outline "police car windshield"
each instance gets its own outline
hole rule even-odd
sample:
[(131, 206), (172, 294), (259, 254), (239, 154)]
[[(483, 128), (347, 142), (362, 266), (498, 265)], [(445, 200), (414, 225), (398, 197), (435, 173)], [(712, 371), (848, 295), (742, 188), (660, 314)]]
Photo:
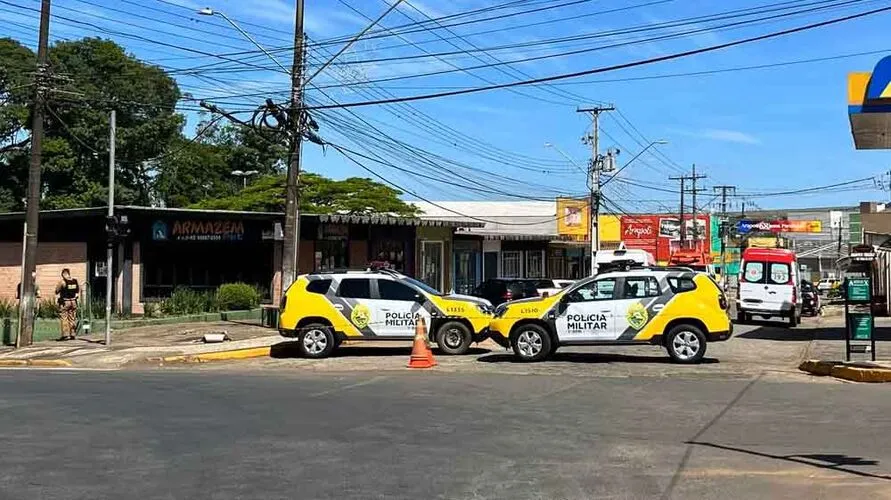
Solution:
[(429, 294), (439, 296), (444, 295), (439, 291), (433, 288), (425, 283), (410, 277), (403, 277), (402, 280), (416, 287)]

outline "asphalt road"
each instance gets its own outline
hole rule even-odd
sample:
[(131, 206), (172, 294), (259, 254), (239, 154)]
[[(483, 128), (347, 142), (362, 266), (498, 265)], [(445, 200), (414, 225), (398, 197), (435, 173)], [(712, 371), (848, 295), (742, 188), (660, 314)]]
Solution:
[(45, 372), (0, 370), (0, 498), (25, 499), (188, 498), (411, 499), (772, 498), (891, 498), (891, 403), (887, 387), (834, 383), (779, 382), (769, 379), (613, 378), (432, 372), (346, 373), (267, 372), (259, 374), (207, 371), (125, 372)]

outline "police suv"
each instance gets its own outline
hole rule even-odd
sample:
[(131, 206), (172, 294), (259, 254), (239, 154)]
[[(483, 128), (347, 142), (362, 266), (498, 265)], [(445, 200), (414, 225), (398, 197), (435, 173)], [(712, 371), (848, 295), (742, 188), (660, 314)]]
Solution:
[(298, 339), (299, 348), (304, 356), (312, 358), (326, 357), (344, 340), (409, 340), (413, 338), (418, 320), (423, 317), (428, 328), (428, 335), (446, 354), (465, 354), (471, 344), (483, 340), (494, 311), (490, 301), (470, 296), (443, 294), (424, 283), (392, 271), (381, 270), (376, 271), (302, 275), (291, 285), (283, 296), (280, 312), (279, 330), (281, 335)]
[(728, 340), (732, 332), (727, 300), (717, 285), (708, 275), (681, 268), (642, 268), (601, 274), (578, 282), (555, 296), (520, 300), (500, 305), (490, 325), (489, 336), (504, 347), (511, 347), (522, 361), (542, 361), (562, 345), (623, 345), (646, 344), (664, 346), (673, 361), (681, 363), (698, 363), (705, 354), (707, 342)]

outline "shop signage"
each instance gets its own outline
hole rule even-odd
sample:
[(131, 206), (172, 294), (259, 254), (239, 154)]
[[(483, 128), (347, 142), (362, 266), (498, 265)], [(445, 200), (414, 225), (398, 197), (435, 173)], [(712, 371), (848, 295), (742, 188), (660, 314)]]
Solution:
[(849, 313), (848, 315), (850, 328), (850, 340), (870, 340), (872, 336), (872, 316), (868, 313)]
[(851, 260), (858, 262), (871, 262), (875, 260), (876, 254), (873, 247), (869, 245), (857, 245), (852, 248), (850, 255)]
[(870, 284), (868, 278), (849, 278), (847, 281), (847, 299), (851, 302), (869, 302), (871, 298), (870, 295)]
[(188, 221), (176, 220), (172, 224), (162, 221), (155, 221), (152, 226), (152, 239), (156, 241), (240, 241), (244, 239), (244, 224), (240, 221), (204, 221), (196, 220)]
[(822, 232), (822, 222), (819, 220), (806, 221), (802, 220), (742, 220), (737, 223), (737, 232), (741, 234), (747, 234), (751, 232), (793, 233), (818, 233)]
[[(653, 215), (642, 215), (638, 216), (621, 216), (622, 240), (628, 248), (641, 249), (648, 251), (659, 261), (668, 261), (672, 253), (680, 249), (680, 219), (676, 217), (669, 217)], [(699, 216), (696, 220), (696, 249), (700, 251), (701, 246), (709, 241), (710, 230), (708, 217)], [(686, 232), (688, 242), (694, 241), (694, 221), (692, 217), (685, 218)]]
[(349, 230), (349, 226), (345, 224), (321, 224), (319, 227), (318, 239), (348, 239)]
[(562, 236), (571, 236), (578, 240), (583, 240), (587, 239), (589, 228), (588, 201), (584, 200), (568, 198), (557, 198), (557, 218), (558, 234)]

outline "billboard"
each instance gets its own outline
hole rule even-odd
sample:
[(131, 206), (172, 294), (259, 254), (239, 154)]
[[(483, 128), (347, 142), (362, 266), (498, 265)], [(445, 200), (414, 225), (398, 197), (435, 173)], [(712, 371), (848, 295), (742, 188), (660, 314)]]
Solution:
[(567, 236), (574, 240), (581, 241), (587, 240), (590, 226), (589, 217), (589, 205), (587, 200), (567, 198), (557, 198), (557, 228), (559, 236)]
[(773, 220), (769, 221), (763, 220), (742, 220), (737, 223), (737, 232), (740, 234), (747, 234), (753, 232), (792, 233), (818, 233), (822, 232), (822, 221), (818, 220), (807, 221), (803, 220)]
[[(643, 249), (653, 254), (654, 258), (660, 262), (667, 262), (673, 252), (677, 251), (680, 247), (681, 223), (678, 217), (655, 215), (621, 216), (622, 240), (627, 248)], [(709, 216), (697, 216), (695, 222), (692, 216), (685, 216), (685, 228), (688, 242), (696, 240), (697, 246), (709, 243), (710, 237)]]

